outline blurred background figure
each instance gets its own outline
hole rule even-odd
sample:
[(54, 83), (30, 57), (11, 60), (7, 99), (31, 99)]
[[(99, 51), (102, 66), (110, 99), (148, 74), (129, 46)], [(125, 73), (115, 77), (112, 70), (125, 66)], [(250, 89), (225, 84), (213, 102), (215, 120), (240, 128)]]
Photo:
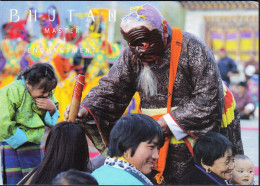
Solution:
[[(101, 8), (94, 8), (96, 9), (91, 9), (94, 17), (94, 22), (93, 20), (89, 20), (86, 25), (87, 29), (84, 35), (82, 42), (79, 43), (80, 47), (84, 49), (82, 52), (78, 52), (75, 57), (76, 60), (83, 60), (84, 62), (83, 74), (86, 74), (86, 80), (88, 84), (96, 78), (100, 79), (99, 78), (104, 75), (108, 73), (109, 69), (116, 60), (117, 59), (122, 48), (122, 45), (114, 42), (108, 42), (108, 31), (110, 22), (109, 19), (109, 9)], [(88, 17), (88, 14), (84, 13), (76, 13), (75, 16), (81, 19)]]
[[(77, 52), (79, 52), (79, 47), (81, 40), (82, 42), (83, 35), (81, 29), (76, 25), (71, 24), (66, 18), (66, 23), (68, 27), (66, 28), (70, 31), (64, 32), (62, 32), (61, 38), (64, 39), (64, 37), (67, 44), (68, 45), (72, 46), (75, 48), (77, 48)], [(75, 53), (73, 57), (73, 66), (70, 68), (73, 69), (78, 74), (84, 74), (84, 65), (81, 60), (77, 60), (76, 57), (76, 52), (73, 53)]]
[(255, 105), (252, 99), (252, 95), (250, 91), (249, 91), (247, 87), (247, 83), (245, 82), (239, 82), (236, 87), (238, 88), (234, 89), (233, 90), (233, 94), (236, 101), (237, 106), (240, 114), (240, 119), (250, 119), (250, 116), (254, 114), (253, 113), (255, 109)]
[(238, 73), (237, 68), (237, 66), (233, 59), (227, 56), (227, 53), (225, 48), (221, 48), (219, 51), (219, 58), (220, 58), (218, 62), (218, 66), (222, 79), (229, 88), (230, 82), (230, 77), (233, 76)]
[(98, 183), (96, 180), (90, 173), (77, 170), (73, 169), (70, 169), (70, 170), (63, 172), (59, 174), (53, 179), (52, 184), (53, 185), (77, 185), (81, 184), (88, 185), (98, 185)]
[(9, 22), (5, 24), (2, 25), (2, 34), (4, 39), (0, 42), (0, 88), (1, 88), (12, 82), (20, 71), (24, 69), (28, 66), (28, 61), (26, 60), (26, 56), (28, 55), (27, 51), (27, 47), (29, 40), (29, 36), (26, 27), (28, 15), (27, 13), (27, 17), (16, 22)]
[(249, 60), (245, 62), (244, 67), (244, 74), (245, 72), (246, 81), (247, 81), (255, 74), (259, 74), (259, 63), (260, 62), (256, 61), (256, 53), (257, 52), (253, 51), (249, 53)]
[(258, 118), (259, 102), (259, 76), (258, 74), (254, 74), (249, 80), (247, 84), (248, 85), (248, 89), (251, 93), (252, 95), (252, 99), (256, 107), (254, 114), (255, 117)]

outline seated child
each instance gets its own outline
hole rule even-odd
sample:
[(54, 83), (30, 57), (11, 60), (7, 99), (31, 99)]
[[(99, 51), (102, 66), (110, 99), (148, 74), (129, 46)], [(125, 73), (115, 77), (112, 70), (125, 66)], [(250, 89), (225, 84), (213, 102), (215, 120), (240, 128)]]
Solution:
[(252, 161), (245, 155), (236, 155), (235, 158), (235, 167), (233, 171), (232, 172), (232, 180), (233, 184), (244, 185), (254, 185), (254, 166)]

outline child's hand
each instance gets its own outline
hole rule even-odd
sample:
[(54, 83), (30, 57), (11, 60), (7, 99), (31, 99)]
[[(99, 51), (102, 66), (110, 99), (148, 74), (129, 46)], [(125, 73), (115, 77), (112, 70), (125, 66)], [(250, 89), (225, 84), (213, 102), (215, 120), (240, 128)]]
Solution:
[(56, 107), (52, 100), (49, 98), (37, 98), (35, 99), (36, 101), (36, 105), (40, 108), (46, 110), (48, 110), (49, 111), (51, 116), (55, 113), (56, 109)]

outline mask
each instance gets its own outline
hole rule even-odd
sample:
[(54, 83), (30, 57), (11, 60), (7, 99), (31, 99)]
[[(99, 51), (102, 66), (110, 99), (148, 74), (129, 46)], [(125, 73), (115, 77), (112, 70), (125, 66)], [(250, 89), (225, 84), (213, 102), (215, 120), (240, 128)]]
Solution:
[(146, 62), (150, 62), (158, 60), (162, 55), (165, 49), (164, 43), (162, 37), (161, 32), (157, 29), (150, 30), (144, 26), (140, 26), (130, 30), (127, 34), (121, 28), (121, 32), (124, 38), (128, 43), (129, 46), (131, 50), (141, 61)]

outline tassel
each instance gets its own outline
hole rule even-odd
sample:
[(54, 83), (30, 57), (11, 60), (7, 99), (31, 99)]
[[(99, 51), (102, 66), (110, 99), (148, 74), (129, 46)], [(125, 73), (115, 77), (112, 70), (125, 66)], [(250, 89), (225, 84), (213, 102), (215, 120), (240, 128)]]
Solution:
[(164, 176), (163, 178), (162, 173), (157, 173), (155, 176), (156, 181), (158, 184), (162, 184), (162, 183), (164, 179)]

